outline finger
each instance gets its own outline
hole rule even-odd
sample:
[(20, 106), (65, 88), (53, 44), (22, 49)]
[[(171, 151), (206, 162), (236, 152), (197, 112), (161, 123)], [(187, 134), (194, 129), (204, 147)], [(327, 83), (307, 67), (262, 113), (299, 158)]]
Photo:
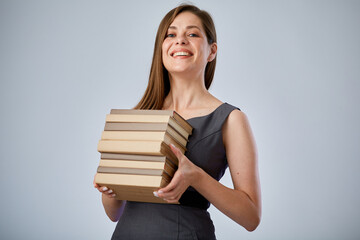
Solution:
[(115, 198), (116, 196), (116, 194), (114, 193), (110, 194), (107, 194), (106, 196), (111, 198)]
[(182, 153), (175, 145), (171, 144), (170, 143), (170, 147), (172, 151), (178, 159), (179, 160), (181, 159), (183, 155)]
[(103, 193), (103, 196), (105, 196), (109, 198), (115, 198), (116, 196), (116, 194), (115, 193), (109, 194), (107, 194)]
[(93, 180), (93, 184), (95, 188), (98, 188), (99, 186), (95, 181), (96, 175), (96, 173)]
[(179, 198), (174, 198), (176, 199), (163, 199), (169, 203), (179, 203)]
[(110, 189), (102, 193), (108, 194), (112, 194), (114, 192), (112, 191), (114, 190)]
[(165, 196), (169, 196), (169, 193), (172, 193), (174, 189), (175, 185), (174, 186), (170, 186), (169, 187), (170, 183), (167, 187), (163, 188), (153, 192), (153, 193), (155, 197), (164, 198), (165, 194), (167, 195)]
[(165, 200), (175, 200), (181, 198), (179, 197), (181, 192), (179, 191), (172, 191), (172, 192), (160, 194), (159, 197), (163, 198)]
[(162, 192), (160, 189), (157, 193), (158, 193), (158, 197), (162, 198), (166, 200), (168, 200), (179, 199), (183, 193), (184, 193), (186, 189), (185, 190), (183, 186), (176, 186), (175, 188), (170, 191), (166, 192)]
[(98, 188), (99, 192), (100, 192), (104, 194), (109, 194), (108, 192), (111, 190), (110, 194), (111, 193), (112, 193), (112, 190), (105, 186), (101, 186)]
[(107, 196), (112, 198), (116, 197), (116, 194), (112, 191), (114, 190), (107, 188), (109, 187), (100, 187), (99, 190), (100, 192)]
[(169, 192), (176, 188), (176, 187), (179, 183), (179, 179), (177, 175), (176, 173), (168, 185), (163, 188), (159, 189), (157, 192), (161, 194), (165, 192)]
[(179, 203), (179, 201), (177, 200), (165, 200), (169, 203)]
[(163, 188), (158, 190), (159, 193), (163, 193), (172, 191), (176, 186), (177, 182), (176, 184), (176, 179), (173, 179), (167, 186)]

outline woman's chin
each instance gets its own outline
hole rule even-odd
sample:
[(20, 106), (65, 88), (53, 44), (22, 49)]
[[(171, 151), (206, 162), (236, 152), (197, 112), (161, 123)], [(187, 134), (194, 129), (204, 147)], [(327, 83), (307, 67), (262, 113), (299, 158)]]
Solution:
[(183, 74), (187, 74), (192, 73), (190, 72), (194, 69), (189, 66), (177, 66), (177, 67), (169, 69), (168, 70), (169, 73), (172, 74), (177, 74), (175, 75)]

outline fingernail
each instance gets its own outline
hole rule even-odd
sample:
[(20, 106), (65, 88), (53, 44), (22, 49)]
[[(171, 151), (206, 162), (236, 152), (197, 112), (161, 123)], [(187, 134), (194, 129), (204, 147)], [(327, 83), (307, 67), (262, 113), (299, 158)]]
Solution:
[(114, 197), (117, 195), (115, 194), (110, 195), (113, 197)]
[(109, 194), (113, 192), (114, 191), (110, 189), (108, 192)]
[(171, 146), (174, 148), (176, 148), (174, 144), (171, 143)]
[(154, 190), (153, 194), (155, 197), (159, 197), (157, 192), (155, 191)]
[(107, 191), (109, 189), (107, 187), (103, 187), (102, 189), (103, 191)]
[(160, 190), (156, 193), (162, 194), (164, 192)]

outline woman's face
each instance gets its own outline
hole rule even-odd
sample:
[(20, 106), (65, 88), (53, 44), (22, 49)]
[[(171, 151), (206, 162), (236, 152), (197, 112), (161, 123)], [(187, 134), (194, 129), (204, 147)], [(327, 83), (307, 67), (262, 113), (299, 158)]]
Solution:
[(204, 75), (205, 68), (207, 63), (215, 58), (216, 50), (216, 43), (210, 45), (208, 44), (205, 32), (202, 26), (202, 22), (197, 16), (190, 12), (181, 12), (170, 25), (166, 36), (162, 45), (162, 56), (163, 64), (170, 74), (180, 73), (193, 74), (200, 74)]

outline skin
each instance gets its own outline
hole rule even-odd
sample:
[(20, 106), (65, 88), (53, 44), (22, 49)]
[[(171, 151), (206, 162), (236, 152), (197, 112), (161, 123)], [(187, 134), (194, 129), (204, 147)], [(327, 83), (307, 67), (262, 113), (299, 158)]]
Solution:
[[(188, 187), (192, 186), (218, 209), (239, 224), (249, 231), (255, 230), (260, 223), (261, 215), (261, 198), (256, 148), (255, 143), (248, 120), (245, 114), (238, 110), (234, 110), (229, 115), (222, 128), (224, 145), (226, 150), (227, 159), (234, 187), (233, 189), (226, 187), (214, 179), (201, 169), (195, 165), (175, 147), (170, 147), (179, 160), (179, 166), (171, 182), (164, 188), (158, 190), (155, 194), (171, 203), (177, 202)], [(175, 110), (186, 119), (209, 114), (223, 103), (210, 94), (206, 89), (204, 83), (204, 75), (206, 64), (215, 58), (217, 49), (216, 43), (209, 45), (200, 20), (197, 16), (189, 12), (183, 12), (177, 16), (171, 25), (162, 47), (163, 53), (163, 62), (169, 74), (171, 89), (165, 100), (164, 109)], [(95, 187), (102, 193), (102, 201), (106, 212), (111, 220), (116, 221), (120, 218), (125, 201), (115, 200), (111, 190), (106, 189), (94, 183)], [(174, 56), (173, 52), (189, 52), (188, 56)]]

